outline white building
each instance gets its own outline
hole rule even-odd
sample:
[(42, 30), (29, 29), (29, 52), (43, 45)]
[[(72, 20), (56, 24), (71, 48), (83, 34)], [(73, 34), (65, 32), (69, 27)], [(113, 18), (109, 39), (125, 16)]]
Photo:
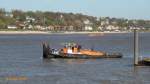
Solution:
[(30, 20), (35, 21), (35, 18), (34, 18), (27, 16), (26, 15), (26, 20)]
[(17, 29), (17, 26), (15, 25), (8, 25), (7, 28), (10, 29)]
[(90, 31), (94, 29), (90, 26), (85, 26), (85, 30), (88, 31)]
[(107, 25), (111, 24), (110, 23), (109, 19), (104, 18), (100, 18), (101, 20), (101, 26)]
[(85, 27), (84, 29), (87, 31), (89, 31), (93, 30), (92, 24), (88, 19), (84, 21)]
[(116, 27), (112, 25), (108, 25), (106, 28), (108, 30), (119, 30), (119, 27), (117, 25)]

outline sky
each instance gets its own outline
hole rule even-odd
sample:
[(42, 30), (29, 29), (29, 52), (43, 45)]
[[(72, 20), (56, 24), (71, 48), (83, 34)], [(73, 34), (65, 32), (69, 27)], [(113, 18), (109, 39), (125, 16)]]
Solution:
[(4, 8), (7, 10), (18, 9), (26, 11), (30, 10), (34, 11), (38, 10), (43, 11), (63, 12), (70, 13), (70, 12), (75, 13), (80, 13), (93, 16), (100, 17), (108, 17), (106, 16), (119, 18), (136, 19), (143, 19), (150, 20), (150, 0), (0, 0), (0, 8)]

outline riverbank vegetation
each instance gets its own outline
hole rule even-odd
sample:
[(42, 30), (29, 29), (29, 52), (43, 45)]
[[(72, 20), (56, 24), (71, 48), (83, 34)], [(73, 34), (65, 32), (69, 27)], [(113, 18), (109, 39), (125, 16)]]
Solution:
[(53, 31), (92, 31), (117, 31), (115, 32), (124, 31), (129, 31), (134, 28), (138, 28), (144, 31), (146, 31), (150, 30), (150, 20), (131, 20), (123, 18), (119, 18), (101, 17), (97, 17), (85, 15), (78, 13), (77, 14), (71, 13), (52, 12), (46, 11), (45, 12), (41, 11), (29, 11), (15, 10), (9, 11), (9, 12), (4, 9), (0, 9), (0, 30), (41, 30), (48, 31), (46, 30)]

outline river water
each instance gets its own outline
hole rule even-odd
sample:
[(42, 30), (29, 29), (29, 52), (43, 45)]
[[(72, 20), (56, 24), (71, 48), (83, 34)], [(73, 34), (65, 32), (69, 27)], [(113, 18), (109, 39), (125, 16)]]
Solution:
[[(150, 84), (150, 67), (139, 67), (141, 66), (135, 67), (133, 65), (133, 34), (131, 33), (124, 33), (122, 34), (100, 34), (96, 35), (82, 34), (61, 34), (39, 35), (4, 35), (0, 35), (0, 84)], [(43, 60), (42, 57), (42, 42), (48, 42), (52, 48), (59, 48), (63, 47), (63, 44), (67, 42), (75, 42), (81, 44), (83, 48), (94, 48), (95, 50), (99, 50), (109, 52), (119, 52), (123, 53), (124, 57), (121, 59), (84, 59), (80, 60), (74, 59), (51, 59)], [(150, 57), (150, 33), (140, 33), (140, 56), (145, 57)]]

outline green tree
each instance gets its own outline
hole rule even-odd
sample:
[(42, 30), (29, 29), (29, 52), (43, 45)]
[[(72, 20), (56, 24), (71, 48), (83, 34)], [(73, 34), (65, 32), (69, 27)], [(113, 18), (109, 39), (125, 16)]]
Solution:
[(5, 9), (1, 8), (0, 11), (0, 16), (5, 16), (6, 12)]
[(19, 21), (25, 21), (26, 20), (26, 16), (24, 12), (20, 10), (12, 10), (13, 18), (14, 18)]
[(2, 29), (6, 28), (6, 26), (5, 22), (0, 19), (0, 29)]

